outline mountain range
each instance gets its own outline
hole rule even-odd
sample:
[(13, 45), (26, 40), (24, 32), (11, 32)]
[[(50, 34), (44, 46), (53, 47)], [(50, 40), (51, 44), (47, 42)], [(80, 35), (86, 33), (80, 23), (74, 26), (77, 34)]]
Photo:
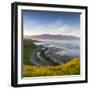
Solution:
[(78, 37), (73, 36), (61, 35), (53, 35), (47, 34), (44, 34), (40, 35), (36, 35), (28, 36), (24, 36), (24, 38), (26, 38), (36, 40), (80, 40), (80, 38)]

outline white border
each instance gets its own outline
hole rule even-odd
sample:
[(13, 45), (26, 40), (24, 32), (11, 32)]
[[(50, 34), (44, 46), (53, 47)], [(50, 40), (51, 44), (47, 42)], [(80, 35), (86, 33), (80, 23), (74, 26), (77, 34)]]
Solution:
[[(58, 82), (71, 81), (76, 81), (85, 80), (85, 10), (81, 9), (64, 8), (60, 8), (48, 7), (44, 7), (28, 6), (18, 6), (18, 84), (25, 84), (40, 83), (54, 82)], [(22, 9), (27, 10), (36, 10), (51, 11), (56, 11), (71, 12), (82, 13), (80, 17), (80, 72), (81, 70), (80, 75), (74, 75), (70, 76), (72, 75), (66, 76), (55, 76), (47, 77), (43, 77), (35, 78), (37, 77), (27, 78), (23, 78), (22, 80), (21, 75), (21, 65), (22, 67), (21, 62), (21, 35), (22, 37), (21, 33), (22, 35), (21, 31), (22, 33), (21, 28), (21, 10), (24, 10)]]

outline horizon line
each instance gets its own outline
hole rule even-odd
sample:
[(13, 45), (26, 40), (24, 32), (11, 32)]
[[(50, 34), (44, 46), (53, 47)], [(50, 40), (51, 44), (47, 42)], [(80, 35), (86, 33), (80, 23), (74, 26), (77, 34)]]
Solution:
[(68, 36), (80, 38), (79, 36), (72, 35), (68, 35), (56, 34), (34, 34), (32, 35), (23, 35), (26, 36), (34, 36), (45, 35), (52, 35), (59, 36), (57, 35), (64, 36)]

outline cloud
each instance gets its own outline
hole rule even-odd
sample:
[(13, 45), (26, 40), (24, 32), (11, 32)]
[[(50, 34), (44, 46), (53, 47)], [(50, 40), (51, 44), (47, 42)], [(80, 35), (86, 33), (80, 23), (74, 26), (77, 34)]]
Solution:
[(56, 34), (60, 35), (58, 34), (63, 35), (70, 35), (80, 37), (80, 32), (79, 28), (75, 27), (71, 25), (71, 26), (67, 24), (63, 23), (63, 21), (59, 20), (57, 21), (49, 23), (51, 24), (44, 25), (40, 25), (32, 24), (34, 25), (31, 24), (24, 26), (24, 35), (34, 35), (45, 34), (49, 34), (58, 35)]

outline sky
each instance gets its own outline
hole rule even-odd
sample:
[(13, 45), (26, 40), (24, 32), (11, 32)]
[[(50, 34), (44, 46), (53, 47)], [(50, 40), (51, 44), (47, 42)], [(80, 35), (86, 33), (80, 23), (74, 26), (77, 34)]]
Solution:
[(49, 11), (40, 11), (28, 10), (24, 10), (22, 11), (23, 21), (23, 29), (24, 35), (29, 35), (27, 36), (36, 35), (46, 34), (57, 35), (66, 35), (80, 37), (80, 15), (79, 13), (63, 12), (59, 12), (51, 11), (53, 12)]

